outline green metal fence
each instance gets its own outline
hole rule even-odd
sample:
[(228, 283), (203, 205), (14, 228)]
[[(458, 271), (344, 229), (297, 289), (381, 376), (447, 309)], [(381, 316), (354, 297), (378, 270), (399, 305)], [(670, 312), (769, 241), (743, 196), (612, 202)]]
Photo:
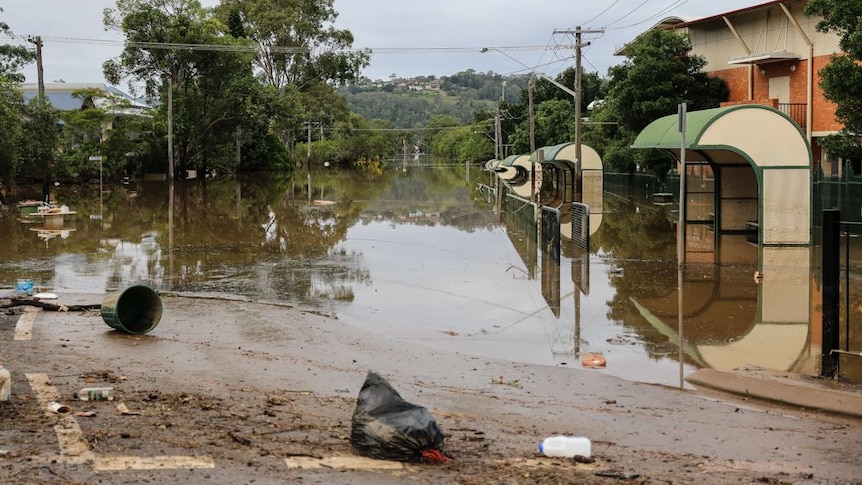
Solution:
[[(841, 222), (862, 222), (862, 175), (853, 174), (852, 165), (848, 162), (841, 176), (832, 176), (824, 175), (823, 171), (818, 167), (813, 176), (813, 185), (812, 189), (813, 201), (814, 226), (822, 227), (822, 212), (826, 209), (840, 209)], [(856, 225), (852, 225), (847, 228), (854, 234), (859, 234), (861, 229)]]

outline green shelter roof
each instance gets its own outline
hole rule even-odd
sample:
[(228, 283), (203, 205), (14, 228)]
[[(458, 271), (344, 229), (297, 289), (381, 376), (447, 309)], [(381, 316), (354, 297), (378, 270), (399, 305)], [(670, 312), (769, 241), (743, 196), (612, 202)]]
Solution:
[[(664, 149), (679, 149), (681, 145), (679, 126), (679, 116), (675, 114), (657, 119), (645, 127), (638, 135), (631, 147), (641, 149), (651, 148)], [(728, 113), (735, 110), (756, 108), (770, 110), (774, 110), (767, 106), (747, 104), (693, 111), (686, 113), (686, 148), (695, 148), (704, 132), (714, 121)]]

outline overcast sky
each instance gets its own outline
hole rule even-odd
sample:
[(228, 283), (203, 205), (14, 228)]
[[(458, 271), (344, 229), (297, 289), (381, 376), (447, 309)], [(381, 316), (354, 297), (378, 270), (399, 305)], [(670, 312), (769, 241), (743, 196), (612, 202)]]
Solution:
[[(527, 72), (526, 66), (552, 77), (573, 64), (573, 36), (554, 31), (572, 30), (579, 25), (582, 29), (605, 30), (600, 34), (584, 34), (583, 39), (591, 44), (583, 50), (583, 68), (605, 75), (608, 67), (622, 62), (612, 52), (665, 17), (673, 15), (691, 20), (759, 4), (765, 0), (533, 0), (335, 0), (335, 7), (339, 14), (335, 26), (354, 33), (356, 48), (370, 48), (376, 51), (364, 74), (374, 79), (386, 79), (392, 74), (402, 77), (425, 75), (446, 76), (468, 69), (484, 72), (491, 71), (503, 74)], [(101, 66), (104, 61), (119, 54), (123, 37), (116, 32), (105, 32), (102, 23), (102, 10), (116, 5), (113, 0), (0, 0), (0, 19), (8, 24), (16, 36), (42, 36), (45, 82), (104, 82)], [(34, 64), (26, 70), (27, 82), (37, 82)], [(205, 6), (215, 6), (219, 0), (201, 0)], [(103, 46), (94, 41), (113, 41)], [(490, 48), (487, 53), (479, 53), (482, 47)]]

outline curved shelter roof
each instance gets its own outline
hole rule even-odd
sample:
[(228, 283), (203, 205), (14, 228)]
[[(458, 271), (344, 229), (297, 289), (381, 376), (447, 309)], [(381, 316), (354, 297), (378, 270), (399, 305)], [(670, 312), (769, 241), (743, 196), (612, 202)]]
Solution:
[[(805, 135), (797, 124), (785, 114), (770, 107), (758, 105), (738, 105), (690, 112), (686, 116), (685, 137), (686, 161), (708, 162), (715, 165), (736, 165), (746, 162), (755, 170), (758, 186), (758, 216), (762, 245), (810, 244), (811, 203), (810, 186), (812, 155)], [(679, 115), (669, 115), (655, 121), (642, 130), (631, 147), (669, 150), (679, 158), (683, 142), (679, 127)]]
[(529, 199), (531, 195), (532, 187), (530, 183), (532, 179), (530, 157), (524, 154), (511, 155), (503, 159), (496, 168), (497, 175), (509, 185), (514, 193), (520, 197)]
[[(566, 143), (544, 147), (544, 162), (562, 161), (575, 163), (576, 157), (576, 143), (568, 142)], [(601, 158), (597, 152), (591, 147), (581, 144), (582, 170), (602, 170), (603, 166)]]

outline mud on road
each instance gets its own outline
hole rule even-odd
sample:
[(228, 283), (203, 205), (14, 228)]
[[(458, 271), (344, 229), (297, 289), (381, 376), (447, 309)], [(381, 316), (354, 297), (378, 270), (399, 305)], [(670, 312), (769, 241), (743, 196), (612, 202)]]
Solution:
[[(350, 483), (556, 484), (565, 483), (862, 483), (862, 422), (704, 396), (695, 393), (631, 383), (589, 371), (526, 365), (442, 352), (345, 327), (337, 320), (287, 307), (247, 302), (165, 297), (164, 319), (150, 335), (132, 336), (109, 329), (96, 314), (38, 312), (27, 339), (22, 339), (18, 323), (22, 308), (7, 309), (0, 317), (0, 358), (13, 373), (13, 400), (0, 404), (0, 483)], [(446, 435), (445, 452), (455, 459), (447, 464), (370, 462), (361, 459), (349, 446), (350, 422), (359, 389), (369, 368), (383, 374), (406, 400), (428, 407)], [(585, 435), (593, 440), (593, 463), (542, 457), (535, 451), (538, 441), (556, 433)], [(79, 401), (75, 395), (81, 387), (113, 387), (113, 401)], [(53, 398), (70, 407), (70, 413), (56, 414), (45, 409), (46, 400)]]

